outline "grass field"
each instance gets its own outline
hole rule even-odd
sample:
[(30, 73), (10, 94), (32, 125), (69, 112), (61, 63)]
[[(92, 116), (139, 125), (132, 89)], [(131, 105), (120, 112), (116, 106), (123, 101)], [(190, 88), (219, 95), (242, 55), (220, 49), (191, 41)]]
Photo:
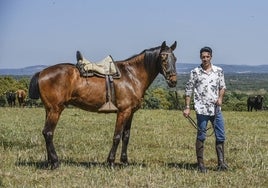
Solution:
[(140, 110), (134, 115), (128, 153), (130, 165), (126, 166), (119, 165), (120, 146), (117, 153), (116, 167), (112, 169), (105, 164), (112, 142), (116, 114), (96, 114), (73, 108), (67, 109), (63, 112), (55, 133), (54, 142), (61, 164), (60, 168), (52, 171), (43, 167), (46, 159), (46, 153), (44, 139), (41, 133), (44, 123), (45, 111), (41, 108), (0, 108), (0, 187), (151, 187), (232, 187), (268, 187), (268, 112), (224, 112), (226, 127), (227, 140), (225, 145), (226, 155), (226, 160), (231, 169), (226, 172), (216, 172), (216, 166), (217, 162), (214, 141), (214, 136), (207, 137), (205, 144), (205, 163), (209, 170), (207, 174), (201, 174), (196, 171), (195, 142), (196, 131), (182, 115), (181, 111), (147, 110)]

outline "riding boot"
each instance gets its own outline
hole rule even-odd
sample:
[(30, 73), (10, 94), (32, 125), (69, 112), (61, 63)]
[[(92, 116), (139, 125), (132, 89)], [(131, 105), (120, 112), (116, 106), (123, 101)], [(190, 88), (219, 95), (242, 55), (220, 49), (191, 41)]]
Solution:
[(203, 172), (201, 173), (206, 173), (207, 171), (207, 170), (204, 165), (203, 155), (204, 151), (204, 145), (203, 141), (201, 141), (197, 139), (196, 142), (196, 152), (198, 167), (198, 171)]
[(223, 171), (228, 170), (228, 165), (225, 163), (224, 158), (224, 142), (216, 142), (216, 149), (218, 161), (218, 165), (217, 170), (219, 171)]

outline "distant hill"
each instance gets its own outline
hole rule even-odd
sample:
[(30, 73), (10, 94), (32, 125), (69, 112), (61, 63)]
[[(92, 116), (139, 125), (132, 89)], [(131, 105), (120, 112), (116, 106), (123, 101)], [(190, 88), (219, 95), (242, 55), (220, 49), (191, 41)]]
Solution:
[[(218, 66), (222, 67), (225, 73), (268, 73), (268, 65), (248, 66), (250, 65), (233, 65), (219, 64)], [(0, 69), (0, 75), (32, 75), (37, 72), (42, 70), (48, 66), (44, 65), (37, 65), (35, 66), (31, 66), (23, 68), (15, 69)], [(200, 64), (192, 64), (182, 63), (178, 63), (177, 66), (177, 72), (181, 74), (185, 74), (188, 73), (194, 68)]]
[[(224, 71), (224, 73), (268, 73), (268, 65), (258, 65), (254, 66), (244, 65), (234, 65), (218, 64), (214, 64), (221, 67)], [(189, 73), (192, 69), (198, 66), (200, 64), (192, 64), (180, 63), (178, 64), (177, 65), (177, 72), (181, 73), (181, 74), (185, 73)]]
[(47, 67), (48, 66), (42, 65), (38, 65), (34, 66), (31, 66), (23, 68), (13, 69), (0, 69), (0, 75), (32, 75), (39, 71), (40, 71)]

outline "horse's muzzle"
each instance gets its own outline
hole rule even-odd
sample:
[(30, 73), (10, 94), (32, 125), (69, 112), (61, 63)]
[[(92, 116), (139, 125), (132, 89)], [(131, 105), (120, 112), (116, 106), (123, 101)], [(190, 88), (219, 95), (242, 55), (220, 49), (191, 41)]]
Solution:
[(171, 74), (171, 76), (170, 74), (166, 80), (169, 87), (175, 87), (177, 83), (177, 78), (176, 74)]

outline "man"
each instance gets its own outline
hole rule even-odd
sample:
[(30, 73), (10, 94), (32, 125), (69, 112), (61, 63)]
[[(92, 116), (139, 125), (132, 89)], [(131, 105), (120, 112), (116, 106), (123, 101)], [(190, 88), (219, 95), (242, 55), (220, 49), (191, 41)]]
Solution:
[(203, 47), (200, 51), (200, 57), (202, 64), (191, 71), (189, 80), (186, 85), (185, 90), (185, 108), (182, 114), (187, 118), (190, 114), (190, 105), (192, 93), (194, 93), (194, 108), (196, 112), (197, 122), (198, 128), (196, 142), (196, 152), (198, 167), (198, 171), (205, 173), (207, 170), (204, 164), (203, 154), (204, 152), (204, 142), (206, 138), (206, 128), (209, 120), (213, 124), (216, 140), (216, 151), (218, 159), (218, 165), (217, 169), (220, 171), (223, 170), (227, 170), (228, 167), (224, 160), (224, 145), (225, 137), (224, 124), (223, 117), (221, 111), (221, 107), (226, 87), (224, 77), (223, 70), (219, 67), (216, 66), (211, 63), (212, 55), (212, 49), (209, 47)]

